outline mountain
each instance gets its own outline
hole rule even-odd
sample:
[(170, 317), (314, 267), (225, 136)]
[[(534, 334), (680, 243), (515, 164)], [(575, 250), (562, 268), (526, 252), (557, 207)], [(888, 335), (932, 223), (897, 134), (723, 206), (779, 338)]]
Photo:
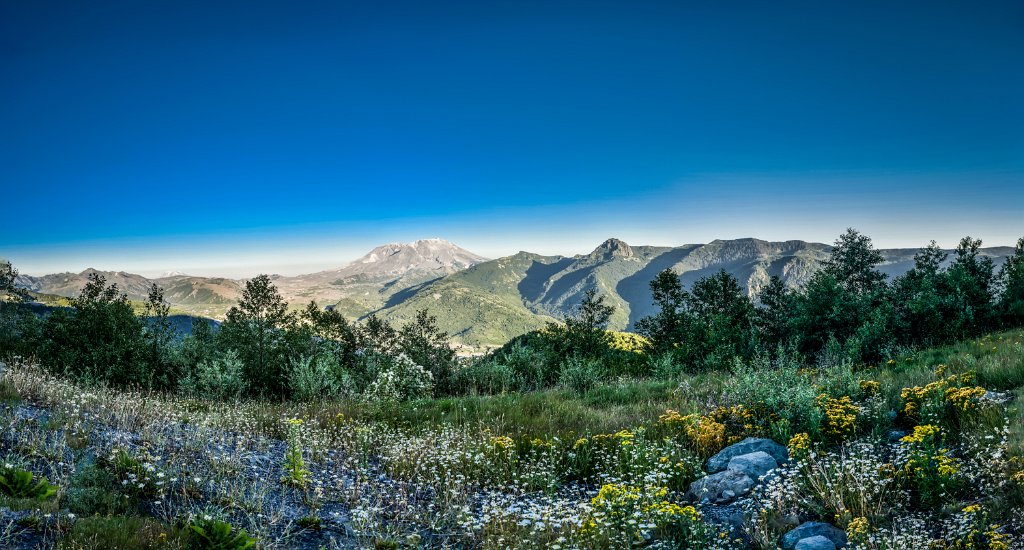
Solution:
[[(313, 299), (318, 305), (332, 307), (355, 321), (372, 313), (398, 324), (411, 320), (419, 309), (428, 309), (457, 344), (476, 349), (494, 346), (571, 313), (587, 290), (595, 288), (615, 307), (609, 328), (630, 330), (638, 320), (655, 312), (648, 284), (662, 269), (675, 269), (686, 286), (723, 268), (737, 278), (754, 297), (773, 274), (792, 287), (802, 286), (830, 255), (831, 246), (797, 240), (774, 242), (745, 238), (669, 247), (632, 245), (615, 238), (606, 240), (589, 253), (572, 256), (547, 256), (524, 252), (490, 261), (440, 238), (382, 245), (343, 267), (300, 276), (273, 276), (273, 281), (292, 308), (300, 308)], [(155, 279), (122, 272), (101, 272), (109, 282), (114, 282), (134, 300), (144, 300), (153, 281), (164, 288), (165, 299), (180, 311), (221, 320), (237, 300), (246, 281), (176, 274)], [(17, 285), (43, 294), (76, 296), (93, 270), (36, 277), (18, 276)], [(885, 261), (878, 269), (893, 278), (913, 267), (913, 257), (920, 249), (881, 249)], [(999, 264), (1014, 251), (1008, 246), (982, 249)]]
[[(313, 300), (322, 305), (332, 304), (354, 319), (398, 301), (411, 288), (469, 267), (486, 259), (442, 239), (435, 238), (406, 243), (392, 243), (375, 248), (364, 256), (340, 268), (296, 277), (272, 276), (273, 280), (285, 299), (296, 309)], [(15, 283), (20, 287), (40, 293), (69, 297), (77, 296), (92, 273), (101, 273), (109, 283), (114, 283), (133, 300), (146, 300), (151, 284), (156, 283), (164, 289), (165, 300), (177, 308), (192, 314), (221, 320), (230, 307), (236, 304), (246, 280), (191, 276), (175, 272), (153, 279), (125, 272), (101, 271), (89, 268), (79, 273), (50, 274), (39, 277), (20, 275)]]
[[(638, 320), (655, 312), (648, 284), (658, 272), (670, 268), (678, 272), (684, 285), (689, 286), (699, 279), (723, 269), (735, 276), (753, 298), (772, 275), (778, 276), (790, 287), (802, 286), (830, 255), (831, 246), (797, 240), (776, 242), (747, 238), (674, 247), (632, 246), (618, 239), (609, 239), (588, 254), (573, 256), (543, 256), (524, 252), (482, 263), (435, 281), (415, 287), (400, 302), (387, 305), (376, 313), (395, 323), (409, 321), (417, 310), (425, 308), (438, 317), (439, 325), (462, 344), (477, 348), (498, 345), (519, 334), (542, 327), (546, 322), (569, 315), (588, 289), (595, 288), (616, 308), (610, 322), (610, 329), (630, 330)], [(917, 249), (882, 249), (885, 262), (878, 268), (891, 277), (904, 273), (912, 266)], [(983, 249), (982, 254), (995, 258), (998, 264), (1013, 251), (1009, 246)]]
[(399, 303), (411, 293), (411, 289), (465, 269), (487, 260), (444, 239), (433, 238), (406, 243), (392, 243), (376, 247), (367, 254), (340, 268), (294, 277), (276, 277), (274, 281), (288, 301), (305, 303), (312, 300), (320, 304), (331, 304), (349, 317), (358, 318), (370, 312)]

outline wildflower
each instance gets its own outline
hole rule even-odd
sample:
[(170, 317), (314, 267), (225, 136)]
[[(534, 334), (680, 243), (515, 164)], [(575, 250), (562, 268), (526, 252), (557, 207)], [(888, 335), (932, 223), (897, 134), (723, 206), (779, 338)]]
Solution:
[(859, 383), (859, 387), (862, 393), (869, 396), (878, 394), (881, 388), (880, 382), (871, 380), (861, 380)]

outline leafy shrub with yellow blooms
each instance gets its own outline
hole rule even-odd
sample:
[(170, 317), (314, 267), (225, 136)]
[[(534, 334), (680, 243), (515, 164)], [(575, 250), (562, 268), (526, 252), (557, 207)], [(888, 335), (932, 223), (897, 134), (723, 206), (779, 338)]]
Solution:
[[(957, 428), (967, 419), (971, 418), (980, 408), (986, 391), (983, 387), (974, 385), (976, 376), (972, 370), (958, 375), (954, 374), (934, 381), (923, 386), (904, 388), (901, 392), (901, 397), (904, 403), (901, 413), (910, 421), (919, 423), (940, 425), (949, 428)], [(946, 365), (939, 365), (935, 370), (936, 375), (941, 376), (947, 371)]]
[(826, 393), (818, 396), (818, 403), (824, 413), (822, 432), (825, 437), (838, 441), (856, 433), (857, 427), (857, 417), (861, 409), (854, 404), (849, 396), (838, 398), (829, 397)]
[(581, 529), (584, 540), (593, 548), (626, 548), (647, 544), (653, 537), (681, 548), (705, 548), (712, 537), (711, 530), (704, 522), (701, 514), (692, 506), (682, 506), (668, 500), (669, 491), (666, 487), (614, 484), (605, 484), (591, 501), (591, 513)]
[(960, 469), (959, 460), (951, 456), (949, 449), (943, 446), (943, 435), (939, 427), (926, 424), (914, 427), (913, 433), (902, 438), (904, 457), (901, 474), (911, 485), (915, 499), (923, 506), (930, 507), (939, 505), (958, 492), (959, 481), (957, 476)]
[(871, 380), (860, 380), (858, 385), (863, 395), (868, 397), (879, 394), (881, 390), (881, 383), (877, 381)]
[(729, 407), (719, 407), (704, 415), (696, 414), (682, 415), (677, 411), (670, 409), (659, 417), (659, 427), (667, 434), (684, 436), (689, 442), (692, 449), (701, 456), (708, 457), (748, 436), (759, 436), (766, 433), (768, 424), (775, 418), (772, 414), (744, 405), (740, 404)]

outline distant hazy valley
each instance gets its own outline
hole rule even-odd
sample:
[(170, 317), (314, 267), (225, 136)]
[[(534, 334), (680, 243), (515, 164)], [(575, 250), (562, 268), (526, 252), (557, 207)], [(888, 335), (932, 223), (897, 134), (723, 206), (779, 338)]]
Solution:
[[(774, 274), (791, 286), (801, 286), (829, 254), (830, 245), (802, 241), (768, 242), (755, 239), (716, 240), (706, 244), (689, 244), (675, 247), (633, 246), (614, 238), (606, 241), (589, 253), (573, 256), (547, 256), (523, 252), (491, 261), (440, 238), (382, 245), (344, 267), (300, 276), (275, 276), (273, 280), (286, 300), (296, 309), (314, 300), (320, 307), (334, 307), (353, 320), (374, 313), (391, 321), (405, 322), (423, 307), (438, 317), (440, 327), (451, 334), (455, 342), (471, 348), (493, 347), (569, 312), (588, 289), (595, 288), (616, 306), (610, 329), (630, 329), (637, 320), (653, 312), (648, 284), (659, 271), (672, 267), (687, 285), (723, 268), (746, 285), (751, 296)], [(219, 320), (238, 299), (244, 280), (176, 274), (152, 279), (126, 272), (102, 272), (109, 282), (114, 283), (133, 300), (144, 300), (151, 284), (155, 282), (165, 289), (165, 299), (178, 310)], [(76, 296), (93, 270), (37, 276), (20, 275), (17, 281), (18, 286), (44, 295)], [(886, 262), (879, 268), (892, 278), (912, 267), (916, 249), (884, 249)], [(1009, 246), (982, 249), (998, 263), (1014, 251)]]

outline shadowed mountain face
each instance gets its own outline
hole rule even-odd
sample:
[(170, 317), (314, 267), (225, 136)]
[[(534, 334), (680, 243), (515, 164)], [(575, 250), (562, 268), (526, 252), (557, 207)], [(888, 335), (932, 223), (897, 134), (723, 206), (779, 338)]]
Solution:
[[(518, 334), (542, 327), (546, 322), (569, 314), (588, 289), (595, 288), (616, 308), (609, 325), (613, 330), (630, 330), (639, 319), (655, 313), (648, 283), (661, 271), (670, 268), (679, 273), (685, 286), (723, 269), (734, 275), (753, 298), (773, 274), (792, 287), (802, 286), (828, 257), (831, 246), (801, 241), (770, 242), (753, 239), (717, 240), (707, 244), (692, 244), (674, 247), (632, 246), (617, 239), (608, 239), (589, 254), (570, 257), (537, 255), (524, 252), (475, 265), (471, 268), (418, 287), (401, 300), (378, 311), (385, 318), (398, 323), (411, 319), (416, 310), (425, 308), (438, 317), (439, 324), (460, 342), (473, 347), (500, 345)], [(913, 257), (919, 249), (880, 250), (887, 261), (878, 268), (891, 277), (904, 273), (913, 266)], [(994, 257), (997, 265), (1013, 251), (1008, 247), (983, 249), (983, 254)]]
[[(545, 256), (524, 252), (490, 261), (444, 240), (433, 239), (383, 245), (341, 268), (295, 277), (274, 276), (274, 281), (287, 301), (297, 308), (312, 300), (321, 306), (332, 306), (354, 320), (375, 313), (398, 324), (411, 320), (419, 309), (428, 309), (457, 343), (476, 348), (494, 346), (570, 313), (588, 289), (595, 288), (616, 308), (610, 329), (631, 329), (638, 320), (655, 312), (648, 284), (660, 271), (671, 268), (677, 272), (686, 286), (723, 268), (733, 275), (755, 296), (772, 275), (778, 276), (790, 287), (801, 287), (829, 255), (831, 246), (801, 241), (770, 242), (749, 238), (673, 247), (632, 246), (618, 239), (609, 239), (588, 254), (573, 256)], [(176, 275), (153, 280), (122, 272), (103, 272), (109, 282), (114, 282), (133, 299), (145, 299), (150, 283), (156, 282), (165, 288), (165, 298), (179, 309), (218, 319), (236, 302), (244, 281)], [(91, 270), (76, 274), (66, 273), (40, 277), (20, 276), (17, 285), (42, 293), (69, 296), (77, 295)], [(917, 249), (882, 249), (885, 263), (878, 268), (892, 278), (911, 269)], [(995, 259), (997, 265), (1014, 251), (1009, 247), (984, 248), (982, 253)]]

